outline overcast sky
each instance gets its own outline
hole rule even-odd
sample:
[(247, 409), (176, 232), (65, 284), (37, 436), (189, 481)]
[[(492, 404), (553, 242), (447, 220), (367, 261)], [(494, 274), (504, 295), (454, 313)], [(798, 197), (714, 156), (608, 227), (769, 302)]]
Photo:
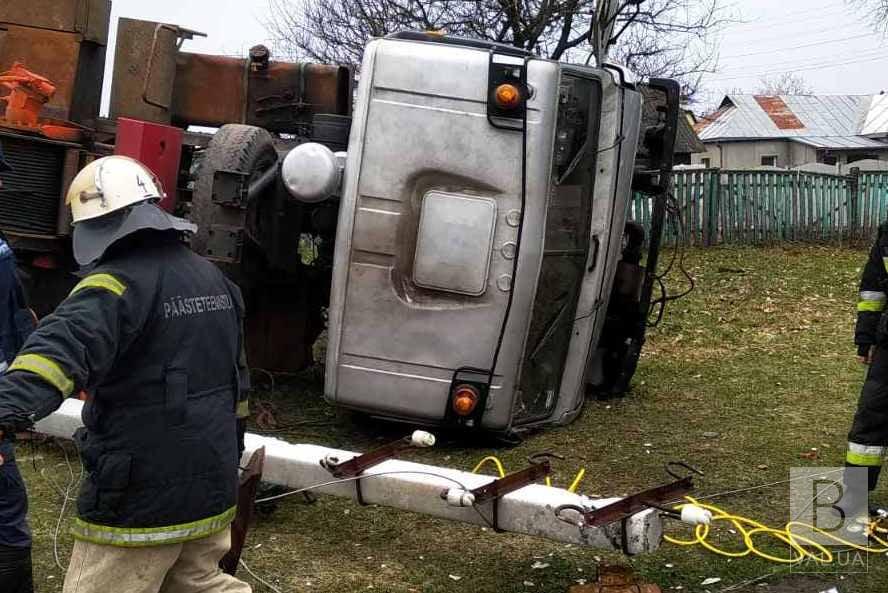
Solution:
[[(706, 76), (702, 101), (712, 104), (727, 90), (738, 89), (754, 93), (762, 76), (793, 72), (803, 76), (818, 94), (868, 94), (888, 90), (888, 51), (883, 50), (886, 39), (883, 34), (877, 33), (860, 10), (852, 7), (844, 0), (721, 0), (739, 23), (727, 25), (720, 34), (718, 73)], [(207, 33), (207, 38), (186, 42), (185, 50), (245, 56), (249, 46), (268, 40), (264, 25), (269, 0), (113, 0), (111, 40), (116, 38), (116, 19), (121, 16), (168, 22)], [(110, 80), (110, 59), (105, 80)]]

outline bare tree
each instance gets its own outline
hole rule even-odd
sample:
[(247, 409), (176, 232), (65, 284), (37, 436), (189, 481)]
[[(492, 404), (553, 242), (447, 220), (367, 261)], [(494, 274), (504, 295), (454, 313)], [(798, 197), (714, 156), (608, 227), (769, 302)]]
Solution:
[(862, 10), (866, 11), (864, 17), (871, 21), (874, 27), (880, 30), (888, 30), (888, 0), (845, 0), (850, 4), (858, 7)]
[[(358, 64), (367, 40), (402, 30), (442, 31), (448, 34), (506, 43), (552, 59), (571, 61), (586, 61), (593, 49), (597, 31), (609, 37), (602, 43), (617, 60), (644, 76), (661, 76), (677, 78), (684, 84), (687, 96), (697, 91), (701, 74), (713, 71), (718, 57), (712, 34), (727, 20), (720, 0), (342, 0), (269, 0), (270, 17), (267, 26), (278, 51), (291, 58), (309, 59), (327, 63)], [(601, 15), (613, 15), (607, 22), (602, 22)]]
[(776, 76), (760, 78), (757, 94), (774, 96), (781, 95), (808, 95), (813, 94), (814, 90), (804, 77), (794, 73), (788, 72)]

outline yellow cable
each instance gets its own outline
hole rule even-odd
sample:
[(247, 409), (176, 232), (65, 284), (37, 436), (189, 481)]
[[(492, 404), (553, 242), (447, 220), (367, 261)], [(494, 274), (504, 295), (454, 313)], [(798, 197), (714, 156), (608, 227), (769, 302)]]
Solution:
[[(718, 548), (707, 540), (711, 532), (710, 525), (697, 525), (694, 531), (695, 538), (690, 540), (664, 536), (665, 541), (680, 546), (690, 546), (699, 545), (716, 554), (732, 558), (744, 557), (750, 554), (772, 562), (784, 564), (795, 564), (807, 559), (823, 564), (831, 564), (834, 560), (833, 554), (822, 544), (798, 533), (794, 533), (792, 529), (812, 531), (833, 541), (837, 544), (867, 553), (888, 553), (888, 542), (879, 537), (876, 532), (884, 532), (875, 521), (868, 526), (867, 533), (880, 547), (856, 544), (812, 525), (796, 521), (789, 522), (781, 529), (769, 527), (749, 518), (729, 513), (714, 505), (703, 504), (688, 496), (687, 503), (676, 506), (676, 511), (690, 505), (700, 507), (713, 513), (712, 522), (720, 521), (732, 524), (742, 539), (745, 549), (734, 551)], [(757, 537), (764, 536), (774, 538), (790, 547), (790, 555), (785, 557), (772, 555), (759, 549), (753, 540)]]
[(506, 473), (502, 464), (500, 460), (495, 456), (489, 456), (482, 459), (475, 467), (472, 471), (472, 473), (477, 473), (485, 464), (489, 463), (493, 463), (498, 472), (500, 478), (504, 477)]
[(584, 477), (586, 472), (585, 468), (581, 468), (577, 474), (575, 478), (569, 487), (567, 492), (576, 493), (578, 487)]
[[(503, 465), (497, 456), (486, 456), (473, 468), (472, 473), (478, 473), (486, 464), (490, 463), (494, 465), (498, 473), (500, 478), (504, 477), (506, 473)], [(581, 468), (568, 489), (568, 492), (575, 493), (586, 472), (585, 468)], [(546, 486), (552, 487), (552, 481), (550, 476), (546, 476), (545, 481)]]
[[(664, 540), (677, 546), (692, 546), (699, 545), (715, 554), (731, 558), (737, 558), (753, 555), (775, 563), (786, 564), (795, 564), (807, 559), (823, 564), (831, 564), (834, 560), (834, 556), (824, 545), (798, 533), (794, 533), (793, 529), (812, 531), (833, 541), (837, 544), (863, 552), (880, 554), (888, 552), (888, 542), (876, 535), (877, 531), (885, 534), (886, 530), (878, 527), (875, 521), (867, 527), (867, 535), (881, 547), (866, 546), (854, 543), (812, 525), (796, 521), (789, 522), (782, 529), (772, 528), (752, 519), (727, 512), (718, 506), (701, 503), (692, 497), (686, 496), (687, 503), (676, 505), (676, 511), (691, 505), (710, 511), (712, 515), (711, 523), (726, 522), (731, 524), (741, 537), (745, 549), (735, 550), (721, 549), (707, 540), (712, 530), (710, 525), (697, 525), (694, 531), (694, 538), (689, 540), (680, 539), (664, 535)], [(774, 538), (789, 547), (791, 552), (787, 557), (776, 556), (763, 551), (756, 546), (754, 538), (763, 536)], [(487, 464), (493, 464), (501, 478), (507, 474), (501, 461), (495, 456), (489, 456), (482, 459), (471, 472), (476, 474)], [(581, 468), (567, 490), (575, 493), (586, 473), (585, 468)], [(551, 486), (551, 480), (547, 475), (546, 480), (547, 486)]]

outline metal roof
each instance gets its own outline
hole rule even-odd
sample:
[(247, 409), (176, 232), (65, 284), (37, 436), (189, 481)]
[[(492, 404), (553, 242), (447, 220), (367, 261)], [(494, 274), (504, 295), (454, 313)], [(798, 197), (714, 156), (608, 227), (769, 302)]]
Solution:
[(702, 117), (695, 128), (701, 139), (705, 141), (722, 140), (813, 137), (830, 138), (862, 136), (888, 136), (888, 97), (881, 95), (790, 95), (772, 96), (731, 94), (725, 97), (719, 109), (712, 114)]
[(843, 149), (848, 150), (873, 148), (880, 149), (884, 149), (888, 148), (888, 143), (862, 136), (813, 136), (811, 137), (798, 137), (790, 138), (791, 141), (807, 145), (816, 148), (839, 150)]
[(870, 105), (861, 132), (862, 135), (885, 135), (888, 128), (888, 95), (881, 94), (872, 96)]

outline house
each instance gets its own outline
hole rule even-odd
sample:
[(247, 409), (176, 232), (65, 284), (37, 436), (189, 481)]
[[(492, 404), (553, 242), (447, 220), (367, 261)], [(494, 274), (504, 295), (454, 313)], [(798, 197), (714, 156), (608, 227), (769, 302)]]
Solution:
[[(683, 111), (678, 118), (674, 151), (674, 165), (681, 165), (692, 164), (692, 153), (705, 151), (705, 147), (697, 136), (693, 128), (695, 120), (693, 114), (689, 111)], [(643, 106), (643, 120), (646, 125), (655, 125), (661, 118), (660, 110), (666, 108), (665, 98), (662, 94), (651, 90), (643, 85), (641, 91), (644, 97)]]
[(692, 155), (692, 164), (729, 169), (749, 169), (763, 167), (825, 169), (832, 167), (837, 174), (847, 172), (852, 164), (869, 169), (888, 168), (888, 95), (788, 95), (774, 96), (731, 94), (725, 97), (715, 112), (700, 118), (694, 127), (705, 147), (705, 152)]

